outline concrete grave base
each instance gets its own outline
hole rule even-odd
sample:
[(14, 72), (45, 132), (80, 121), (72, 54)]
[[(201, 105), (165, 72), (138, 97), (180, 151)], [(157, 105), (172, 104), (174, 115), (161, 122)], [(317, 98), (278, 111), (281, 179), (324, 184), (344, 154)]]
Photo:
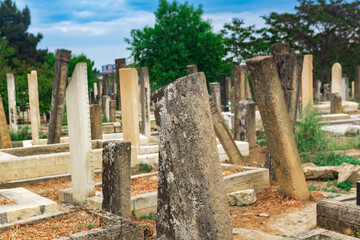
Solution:
[(104, 226), (100, 228), (97, 228), (82, 232), (73, 234), (69, 236), (65, 237), (57, 238), (58, 240), (83, 239), (93, 239), (110, 240), (117, 239), (136, 240), (143, 239), (143, 229), (139, 224), (132, 221), (128, 219), (117, 216), (101, 210), (83, 209), (73, 209), (71, 210), (67, 210), (45, 215), (31, 218), (21, 221), (16, 222), (11, 224), (7, 224), (0, 226), (0, 233), (5, 231), (18, 224), (21, 225), (34, 225), (47, 220), (51, 220), (55, 218), (58, 218), (73, 212), (80, 210), (84, 210), (88, 213), (92, 215), (101, 217), (101, 222)]
[[(348, 101), (342, 101), (343, 112), (347, 113), (352, 112), (356, 112), (358, 109), (359, 103)], [(330, 113), (330, 101), (323, 101), (325, 102), (321, 102), (317, 105), (314, 105), (314, 107), (318, 109), (319, 113)]]
[(339, 114), (331, 114), (321, 115), (322, 120), (329, 120), (344, 119), (349, 119), (352, 117), (348, 114), (341, 113)]
[(332, 230), (349, 235), (353, 235), (359, 231), (360, 227), (359, 216), (360, 218), (360, 206), (356, 206), (356, 195), (348, 195), (326, 200), (322, 201), (317, 204), (317, 226)]
[(15, 202), (15, 205), (10, 205), (0, 206), (0, 224), (3, 224), (16, 221), (20, 219), (54, 212), (58, 210), (58, 206), (55, 202), (43, 197), (38, 195), (23, 188), (15, 188), (11, 189), (6, 189), (0, 190), (0, 195), (5, 197)]
[(356, 238), (348, 236), (334, 232), (328, 231), (324, 229), (321, 229), (317, 228), (312, 230), (292, 236), (288, 238), (285, 239), (290, 240), (354, 240), (359, 238)]

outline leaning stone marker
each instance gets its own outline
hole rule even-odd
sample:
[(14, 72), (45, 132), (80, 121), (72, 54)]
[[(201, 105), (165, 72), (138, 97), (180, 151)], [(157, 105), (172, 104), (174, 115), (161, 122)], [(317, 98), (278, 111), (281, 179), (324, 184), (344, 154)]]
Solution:
[(0, 149), (9, 148), (13, 147), (12, 146), (8, 129), (5, 113), (1, 94), (0, 95)]
[(148, 68), (144, 66), (141, 70), (140, 78), (141, 88), (141, 106), (142, 126), (142, 134), (148, 137), (151, 137), (151, 133), (150, 112), (150, 92), (149, 75)]
[(61, 50), (57, 50), (56, 54), (53, 86), (52, 95), (50, 116), (48, 138), (48, 144), (60, 143), (61, 131), (62, 120), (64, 112), (64, 105), (65, 95), (66, 83), (68, 76), (68, 67), (71, 56), (71, 51), (63, 49), (59, 49)]
[(211, 82), (210, 84), (209, 82), (210, 92), (211, 96), (217, 107), (219, 112), (222, 113), (221, 102), (220, 84), (219, 82), (218, 82)]
[(290, 122), (288, 113), (277, 70), (274, 58), (271, 56), (263, 56), (250, 59), (246, 62), (249, 70), (251, 82), (253, 87), (256, 101), (258, 105), (268, 141), (268, 146), (275, 169), (281, 192), (288, 196), (300, 199), (309, 199), (309, 194), (295, 141), (293, 130)]
[(337, 93), (342, 94), (342, 68), (340, 64), (338, 63), (334, 63), (332, 67), (332, 73), (331, 78), (332, 76), (331, 89), (331, 93)]
[(32, 144), (35, 145), (39, 145), (39, 134), (40, 128), (39, 130), (40, 123), (39, 102), (38, 91), (38, 87), (37, 72), (35, 71), (31, 71), (31, 74), (28, 74), (28, 81), (29, 95), (30, 109), (31, 119), (32, 139)]
[(102, 180), (102, 188), (103, 196), (102, 209), (109, 212), (120, 216), (127, 217), (131, 217), (131, 179), (130, 181), (131, 173), (131, 142), (113, 141), (109, 141), (103, 143)]
[(90, 104), (90, 111), (91, 129), (91, 139), (93, 140), (98, 139), (102, 139), (102, 110), (100, 105), (96, 104), (92, 104), (91, 106)]
[(331, 93), (330, 109), (330, 113), (332, 114), (336, 114), (344, 112), (342, 110), (342, 98), (339, 93)]
[(85, 204), (86, 198), (94, 195), (95, 191), (92, 160), (91, 155), (92, 150), (91, 139), (89, 104), (88, 93), (87, 70), (87, 63), (81, 62), (76, 65), (70, 81), (66, 90), (66, 101), (68, 124), (69, 143), (71, 168), (72, 190), (73, 202), (80, 204)]
[(256, 103), (250, 100), (246, 100), (248, 101), (240, 101), (238, 104), (239, 108), (238, 113), (238, 117), (239, 121), (238, 121), (240, 133), (240, 139), (241, 141), (245, 141), (249, 143), (249, 147), (251, 148), (256, 146), (256, 126), (255, 109)]
[(354, 88), (355, 94), (354, 92), (355, 100), (359, 102), (360, 102), (360, 66), (356, 66), (355, 71), (354, 84)]
[(222, 111), (227, 112), (229, 110), (227, 104), (226, 92), (227, 92), (226, 88), (227, 88), (226, 82), (226, 78), (225, 74), (220, 74), (220, 91), (221, 103)]
[(232, 229), (223, 180), (216, 144), (212, 119), (209, 104), (205, 77), (204, 73), (196, 73), (179, 79), (172, 83), (156, 91), (153, 95), (156, 123), (159, 130), (159, 174), (157, 220), (156, 226), (158, 239), (233, 239)]
[(125, 58), (121, 58), (119, 59), (115, 59), (115, 68), (117, 79), (117, 95), (119, 107), (121, 110), (121, 95), (120, 84), (120, 80), (119, 69), (122, 68), (126, 68), (126, 60)]
[(15, 85), (15, 81), (13, 73), (8, 73), (6, 74), (7, 82), (8, 100), (9, 116), (9, 121), (10, 129), (17, 131), (17, 117), (16, 102)]

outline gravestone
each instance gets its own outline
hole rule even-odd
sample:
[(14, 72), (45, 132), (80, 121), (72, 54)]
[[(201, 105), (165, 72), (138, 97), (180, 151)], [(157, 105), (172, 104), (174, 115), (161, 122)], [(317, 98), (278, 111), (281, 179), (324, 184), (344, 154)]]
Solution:
[(148, 68), (144, 66), (141, 70), (140, 78), (141, 86), (141, 110), (142, 122), (142, 126), (141, 131), (142, 129), (142, 134), (148, 137), (151, 137), (151, 133), (150, 114), (150, 89)]
[[(305, 110), (308, 105), (312, 106), (313, 104), (313, 55), (304, 55), (303, 66), (302, 72), (301, 91), (302, 109), (303, 115)], [(293, 118), (291, 118), (292, 122)]]
[(154, 92), (152, 96), (156, 121), (159, 132), (159, 158), (157, 219), (156, 223), (157, 239), (233, 239), (231, 223), (227, 202), (224, 183), (217, 149), (213, 125), (209, 104), (205, 75), (201, 73), (196, 73), (179, 79), (172, 83)]
[(93, 85), (94, 91), (94, 95), (95, 101), (97, 104), (99, 100), (98, 93), (98, 89), (97, 82), (94, 82)]
[(253, 89), (268, 141), (268, 146), (274, 166), (279, 185), (279, 190), (287, 196), (302, 199), (309, 199), (309, 194), (300, 160), (300, 158), (295, 141), (293, 129), (289, 116), (276, 65), (274, 58), (271, 56), (256, 57), (246, 61)]
[(138, 97), (138, 76), (136, 68), (124, 68), (119, 70), (120, 84), (121, 95), (121, 99), (122, 107), (121, 105), (122, 115), (123, 137), (124, 141), (128, 141), (131, 142), (132, 150), (132, 156), (131, 165), (137, 165), (137, 156), (140, 152), (140, 137), (139, 130)]
[(198, 72), (197, 65), (187, 65), (186, 70), (187, 70), (187, 74), (189, 75), (195, 73), (197, 73)]
[(119, 59), (115, 59), (115, 68), (117, 83), (117, 93), (118, 105), (121, 110), (121, 95), (120, 84), (120, 80), (119, 69), (124, 68), (126, 68), (126, 60), (125, 58), (121, 58)]
[(331, 93), (330, 111), (331, 114), (335, 114), (342, 113), (342, 98), (339, 93)]
[(91, 129), (91, 139), (93, 140), (98, 139), (102, 139), (102, 110), (100, 105), (98, 104), (93, 104), (91, 105), (90, 106), (90, 111)]
[(111, 99), (109, 95), (103, 95), (102, 98), (102, 102), (103, 116), (106, 118), (107, 122), (110, 122), (110, 103)]
[(340, 88), (342, 89), (341, 96), (344, 101), (347, 101), (349, 99), (348, 96), (349, 92), (348, 87), (348, 83), (349, 79), (348, 79), (347, 75), (343, 74), (345, 75), (342, 75), (341, 84), (342, 87)]
[(32, 72), (31, 70), (31, 74), (28, 74), (28, 82), (29, 96), (29, 100), (31, 119), (32, 139), (32, 144), (35, 145), (39, 145), (39, 134), (40, 128), (39, 130), (40, 123), (39, 102), (38, 91), (38, 87), (37, 72), (33, 70)]
[(360, 102), (360, 66), (356, 66), (355, 71), (354, 84), (355, 88), (354, 86), (355, 95), (354, 93), (355, 99), (356, 101)]
[(210, 84), (209, 82), (210, 92), (211, 96), (217, 107), (219, 112), (222, 113), (221, 102), (220, 84), (219, 82), (218, 82), (211, 82)]
[(334, 63), (332, 67), (332, 73), (331, 78), (332, 76), (331, 89), (331, 93), (339, 93), (340, 96), (342, 93), (342, 68), (340, 64), (338, 63)]
[(324, 101), (330, 101), (331, 97), (331, 85), (329, 84), (324, 84), (323, 93), (323, 97)]
[(351, 84), (351, 88), (352, 94), (351, 97), (352, 95), (352, 100), (355, 100), (355, 81), (352, 81)]
[(111, 96), (112, 100), (116, 100), (117, 98), (117, 79), (112, 79), (112, 91)]
[(103, 194), (102, 209), (119, 216), (126, 217), (131, 217), (131, 179), (130, 181), (131, 173), (131, 142), (113, 141), (108, 141), (103, 143), (102, 173), (102, 190)]
[(239, 109), (238, 112), (240, 136), (240, 140), (248, 142), (250, 148), (256, 147), (256, 126), (255, 109), (256, 103), (250, 100), (246, 100), (248, 101), (240, 101), (238, 104)]
[(71, 51), (63, 49), (58, 49), (56, 53), (55, 63), (54, 76), (52, 95), (49, 126), (48, 129), (48, 144), (60, 143), (61, 131), (62, 122), (64, 111), (64, 105), (66, 84), (68, 76), (68, 66), (70, 61), (71, 55)]
[(102, 79), (98, 79), (98, 89), (99, 93), (98, 100), (99, 98), (99, 103), (100, 105), (104, 104), (102, 102), (103, 97), (102, 99), (103, 93), (103, 81)]
[(103, 77), (103, 95), (111, 96), (110, 95), (110, 87), (109, 80), (109, 76), (108, 74), (104, 74)]
[(12, 148), (12, 146), (11, 142), (8, 128), (5, 113), (2, 98), (1, 93), (0, 95), (0, 149), (11, 148)]
[(15, 85), (15, 81), (13, 73), (8, 73), (6, 74), (7, 82), (8, 102), (9, 114), (9, 123), (10, 129), (16, 131), (18, 130), (17, 125), (17, 119), (16, 100)]
[(112, 100), (109, 102), (110, 114), (110, 122), (116, 122), (116, 100)]
[(227, 104), (226, 89), (227, 85), (226, 87), (226, 79), (225, 74), (220, 74), (220, 91), (221, 103), (222, 111), (226, 112), (229, 111)]
[(322, 82), (320, 80), (316, 80), (315, 85), (314, 94), (315, 98), (319, 101), (323, 100), (322, 94), (321, 92)]
[(87, 62), (81, 62), (76, 64), (75, 68), (66, 90), (66, 103), (67, 112), (70, 155), (72, 187), (72, 197), (74, 203), (82, 205), (86, 203), (86, 198), (94, 195), (95, 189), (93, 170), (93, 166), (91, 154), (92, 153), (91, 136), (90, 118), (88, 93)]
[(232, 85), (231, 83), (231, 79), (230, 77), (226, 77), (225, 82), (226, 86), (225, 90), (226, 88), (226, 102), (228, 106), (229, 102), (231, 102), (231, 89)]

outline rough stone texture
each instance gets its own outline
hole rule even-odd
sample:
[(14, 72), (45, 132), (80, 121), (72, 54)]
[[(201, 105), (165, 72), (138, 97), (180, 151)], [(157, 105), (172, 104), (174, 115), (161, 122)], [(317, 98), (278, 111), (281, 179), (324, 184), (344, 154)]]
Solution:
[(107, 95), (110, 96), (110, 89), (109, 76), (108, 74), (104, 74), (103, 77), (103, 95)]
[(102, 98), (102, 109), (104, 118), (106, 118), (107, 122), (110, 122), (110, 103), (111, 99), (109, 95), (103, 95)]
[(151, 137), (151, 133), (150, 112), (150, 92), (149, 75), (148, 68), (144, 66), (141, 70), (140, 78), (141, 86), (141, 106), (142, 126), (142, 134), (148, 137)]
[(255, 102), (249, 100), (247, 101), (240, 101), (238, 105), (239, 107), (239, 115), (238, 117), (239, 121), (240, 139), (241, 141), (245, 141), (249, 143), (249, 147), (251, 148), (256, 146), (256, 127), (255, 110), (255, 106), (256, 106)]
[(121, 95), (120, 84), (120, 80), (119, 69), (124, 68), (126, 68), (126, 60), (125, 58), (121, 58), (119, 59), (115, 59), (115, 68), (117, 79), (118, 84), (117, 85), (117, 97), (119, 105), (120, 110), (121, 108)]
[(271, 55), (276, 56), (274, 55), (278, 55), (289, 54), (290, 53), (290, 49), (289, 44), (288, 42), (280, 42), (282, 43), (277, 43), (271, 44)]
[(288, 240), (355, 240), (359, 238), (356, 238), (337, 233), (332, 231), (328, 231), (324, 229), (316, 228), (317, 229), (310, 230), (306, 232), (298, 234), (297, 235), (286, 238), (285, 239), (283, 238), (281, 239)]
[(360, 178), (360, 165), (355, 165), (344, 163), (338, 167), (338, 182), (342, 182), (347, 181), (352, 182), (354, 185)]
[(222, 111), (227, 112), (229, 109), (227, 105), (227, 99), (226, 95), (227, 89), (226, 91), (227, 86), (226, 83), (226, 79), (225, 74), (220, 74), (220, 91), (221, 103)]
[(209, 84), (210, 90), (210, 92), (211, 96), (215, 103), (217, 107), (219, 112), (221, 113), (222, 112), (221, 103), (221, 98), (220, 87), (220, 83), (218, 82), (213, 82)]
[(336, 166), (328, 166), (320, 167), (315, 166), (311, 167), (304, 167), (304, 171), (305, 177), (307, 180), (323, 179), (327, 178), (328, 179), (336, 179), (338, 175), (338, 167)]
[(347, 75), (345, 74), (343, 74), (342, 79), (342, 83), (341, 81), (342, 87), (342, 91), (341, 95), (343, 100), (346, 101), (350, 100), (349, 99), (349, 79)]
[(93, 171), (93, 162), (91, 156), (92, 150), (89, 105), (88, 92), (87, 65), (85, 62), (77, 63), (66, 90), (66, 101), (68, 124), (69, 144), (70, 152), (73, 201), (77, 204), (84, 204), (87, 197), (94, 195), (95, 189)]
[(187, 65), (186, 68), (188, 75), (190, 75), (194, 73), (197, 73), (198, 72), (197, 65)]
[(152, 98), (154, 103), (155, 115), (160, 140), (159, 149), (159, 176), (157, 222), (157, 233), (158, 239), (233, 239), (231, 222), (226, 199), (225, 188), (216, 147), (216, 141), (209, 104), (205, 77), (204, 73), (196, 73), (179, 79), (165, 87), (155, 91)]
[(8, 129), (6, 118), (4, 110), (2, 98), (1, 93), (0, 95), (0, 149), (9, 148), (13, 147), (12, 146)]
[(313, 55), (304, 55), (303, 60), (303, 65), (301, 81), (301, 93), (302, 109), (303, 115), (305, 110), (308, 105), (313, 105)]
[(331, 78), (332, 76), (331, 89), (331, 93), (338, 93), (340, 96), (342, 93), (342, 66), (338, 63), (334, 63), (332, 67), (332, 73)]
[(267, 137), (269, 149), (273, 161), (281, 192), (288, 196), (300, 199), (309, 199), (309, 194), (299, 156), (295, 141), (293, 130), (289, 117), (282, 90), (274, 58), (270, 56), (254, 57), (246, 62), (247, 64), (253, 89)]
[(354, 88), (355, 94), (354, 92), (355, 98), (355, 100), (359, 102), (360, 102), (360, 66), (356, 66), (354, 73), (355, 74), (354, 79)]
[(94, 100), (97, 104), (99, 100), (98, 87), (98, 83), (96, 82), (93, 83), (94, 95)]
[(350, 137), (355, 137), (359, 135), (359, 130), (360, 132), (359, 128), (353, 127), (348, 127), (345, 132), (345, 136)]
[(331, 99), (330, 108), (330, 112), (331, 114), (335, 114), (342, 113), (342, 98), (339, 93), (331, 93)]
[(243, 161), (242, 156), (239, 150), (236, 145), (236, 144), (231, 135), (231, 134), (227, 128), (221, 114), (219, 112), (214, 101), (213, 101), (211, 96), (209, 96), (210, 107), (215, 133), (220, 142), (224, 149), (229, 159), (232, 164), (243, 165)]
[(58, 49), (56, 53), (54, 76), (52, 95), (51, 105), (50, 118), (48, 130), (48, 144), (60, 143), (61, 130), (62, 120), (64, 112), (64, 106), (66, 83), (68, 75), (68, 66), (71, 56), (71, 51), (63, 49)]
[(31, 74), (28, 74), (28, 81), (29, 97), (30, 109), (31, 119), (32, 139), (32, 144), (35, 145), (39, 145), (39, 134), (40, 128), (39, 130), (40, 122), (39, 104), (38, 89), (37, 72), (35, 71), (31, 71)]
[(90, 104), (90, 111), (91, 129), (91, 138), (92, 140), (97, 139), (102, 139), (102, 110), (100, 105), (96, 104), (92, 104), (91, 106)]
[(8, 73), (6, 74), (7, 82), (8, 102), (9, 114), (9, 125), (10, 129), (17, 131), (17, 119), (16, 100), (15, 85), (15, 81), (13, 73)]
[(254, 189), (249, 189), (247, 190), (240, 190), (242, 191), (233, 192), (227, 195), (228, 199), (228, 204), (232, 206), (239, 206), (250, 205), (256, 202), (256, 194)]
[(109, 114), (110, 118), (109, 119), (110, 122), (116, 122), (116, 100), (110, 100), (109, 103), (109, 109), (110, 107), (109, 111), (110, 109)]
[(137, 165), (137, 156), (140, 152), (140, 139), (139, 126), (138, 103), (138, 74), (136, 68), (127, 68), (125, 69), (120, 69), (120, 80), (121, 98), (122, 107), (121, 105), (122, 115), (123, 133), (123, 137), (124, 141), (130, 141), (132, 146), (132, 165)]
[(330, 101), (331, 97), (331, 85), (329, 84), (324, 84), (323, 95), (323, 100), (326, 101)]
[(131, 184), (130, 180), (131, 174), (131, 142), (111, 141), (103, 143), (102, 188), (103, 196), (102, 209), (109, 212), (120, 216), (129, 217), (131, 216)]

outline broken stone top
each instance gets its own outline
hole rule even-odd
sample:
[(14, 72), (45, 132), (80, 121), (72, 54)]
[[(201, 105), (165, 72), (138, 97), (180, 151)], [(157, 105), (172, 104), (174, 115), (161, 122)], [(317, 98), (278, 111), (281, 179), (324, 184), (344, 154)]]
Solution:
[(271, 55), (275, 55), (290, 54), (290, 50), (289, 43), (285, 42), (281, 43), (279, 43), (271, 44)]
[(71, 56), (71, 51), (64, 49), (58, 49), (56, 53), (56, 59), (54, 60), (58, 61), (62, 61), (68, 63), (70, 62)]

